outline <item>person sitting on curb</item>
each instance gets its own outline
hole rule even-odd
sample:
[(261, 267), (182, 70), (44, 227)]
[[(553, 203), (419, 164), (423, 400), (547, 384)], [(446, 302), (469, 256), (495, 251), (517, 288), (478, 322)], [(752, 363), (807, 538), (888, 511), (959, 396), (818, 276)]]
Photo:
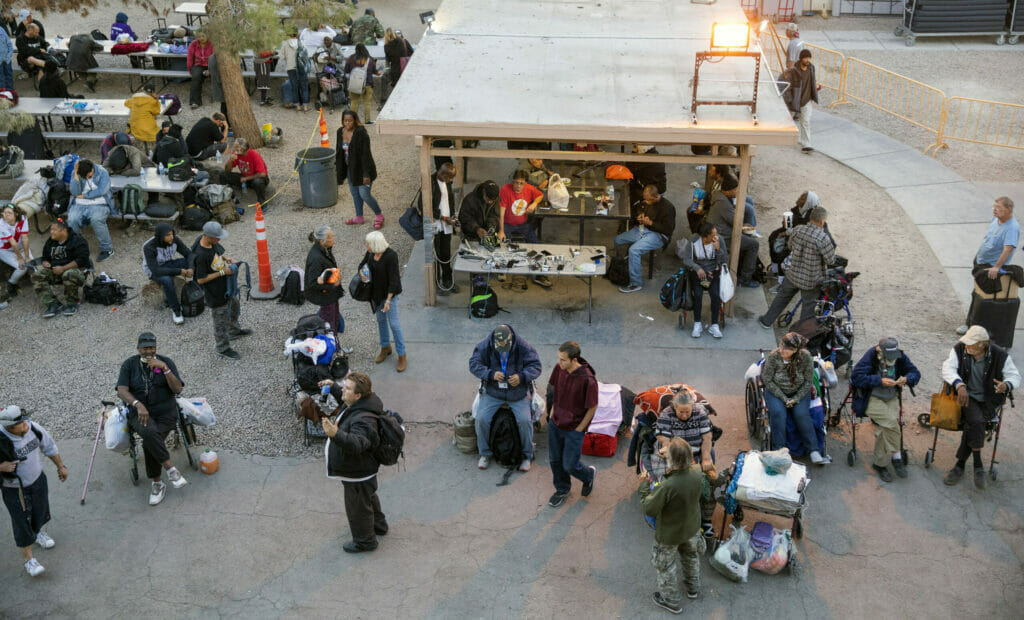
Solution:
[(495, 414), (502, 405), (508, 405), (514, 413), (522, 442), (524, 457), (519, 469), (524, 472), (529, 471), (534, 454), (531, 402), (532, 384), (542, 373), (542, 364), (535, 349), (515, 333), (509, 325), (502, 324), (495, 329), (492, 334), (477, 344), (469, 361), (469, 371), (481, 381), (481, 389), (475, 419), (478, 450), (481, 456), (478, 462), (478, 469), (486, 469), (490, 463), (492, 451), (488, 443), (492, 421)]
[(101, 263), (115, 253), (106, 220), (112, 214), (118, 213), (114, 204), (109, 173), (102, 166), (95, 164), (86, 158), (76, 161), (69, 189), (72, 197), (67, 214), (68, 223), (75, 232), (81, 233), (81, 228), (86, 225), (91, 226), (99, 244), (100, 252), (96, 260)]
[[(92, 268), (88, 244), (81, 235), (73, 231), (65, 221), (58, 219), (51, 224), (49, 233), (50, 237), (44, 244), (40, 266), (32, 274), (31, 279), (35, 292), (46, 309), (43, 314), (43, 318), (51, 318), (62, 311), (66, 316), (74, 315), (77, 311), (80, 295), (79, 289), (85, 282), (85, 270)], [(57, 286), (63, 287), (65, 301), (63, 305), (58, 301)]]
[(43, 428), (28, 419), (30, 414), (17, 406), (11, 405), (0, 411), (0, 471), (2, 497), (10, 515), (16, 544), (20, 550), (26, 571), (34, 578), (46, 570), (33, 556), (32, 545), (36, 544), (45, 549), (54, 548), (55, 542), (42, 528), (50, 519), (47, 478), (43, 471), (41, 453), (51, 459), (57, 467), (59, 481), (64, 482), (68, 479), (68, 470), (63, 464), (52, 436)]
[(662, 197), (654, 185), (649, 185), (644, 188), (643, 197), (636, 216), (636, 226), (617, 235), (614, 240), (615, 246), (628, 245), (628, 258), (630, 284), (619, 289), (623, 294), (642, 290), (643, 277), (642, 256), (647, 253), (661, 249), (667, 245), (674, 234), (676, 213), (674, 205)]
[(706, 542), (700, 531), (700, 512), (699, 501), (702, 485), (701, 471), (694, 463), (689, 444), (679, 436), (671, 440), (666, 449), (667, 467), (664, 479), (652, 489), (649, 473), (642, 474), (639, 490), (645, 515), (656, 518), (656, 526), (652, 554), (652, 565), (657, 569), (658, 589), (652, 594), (655, 604), (677, 615), (682, 611), (682, 596), (679, 585), (681, 572), (686, 586), (686, 596), (691, 599), (698, 598), (700, 585), (700, 555), (706, 551)]
[(175, 488), (182, 488), (188, 482), (173, 464), (166, 446), (166, 437), (175, 430), (178, 420), (178, 405), (175, 399), (184, 387), (174, 361), (165, 356), (157, 355), (156, 336), (150, 332), (142, 332), (138, 338), (137, 345), (138, 354), (128, 358), (121, 365), (116, 387), (118, 397), (127, 404), (129, 409), (128, 422), (132, 430), (141, 437), (145, 460), (146, 476), (152, 480), (149, 504), (155, 506), (163, 500), (167, 486), (162, 482), (162, 471), (167, 470), (168, 479)]
[(888, 468), (890, 459), (896, 475), (905, 479), (908, 474), (900, 449), (899, 409), (900, 405), (899, 392), (904, 384), (913, 387), (920, 381), (920, 373), (900, 347), (896, 338), (888, 337), (880, 340), (877, 346), (867, 351), (853, 369), (849, 382), (854, 389), (852, 408), (855, 415), (868, 417), (873, 421), (875, 440), (873, 466), (883, 482), (891, 482), (893, 477)]
[[(174, 280), (175, 276), (191, 278), (195, 272), (187, 266), (192, 251), (176, 234), (171, 225), (165, 222), (156, 224), (154, 236), (143, 244), (143, 271), (148, 278), (160, 284), (163, 289), (165, 306), (171, 309), (173, 323), (179, 325), (184, 322)], [(175, 258), (175, 254), (180, 254), (182, 258)]]
[(1004, 348), (990, 342), (990, 337), (986, 329), (974, 324), (959, 340), (941, 366), (941, 379), (956, 391), (957, 401), (962, 409), (963, 428), (961, 441), (956, 454), (957, 463), (945, 476), (944, 483), (951, 486), (956, 485), (963, 476), (968, 456), (973, 456), (974, 481), (977, 489), (984, 489), (986, 485), (985, 474), (980, 451), (985, 441), (985, 425), (995, 418), (1006, 399), (1006, 395), (1021, 384), (1021, 377), (1008, 351)]

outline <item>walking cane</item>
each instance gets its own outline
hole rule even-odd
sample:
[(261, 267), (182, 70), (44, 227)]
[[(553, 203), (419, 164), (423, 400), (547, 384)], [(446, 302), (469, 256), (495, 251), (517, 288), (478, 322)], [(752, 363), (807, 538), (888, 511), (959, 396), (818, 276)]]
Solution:
[[(993, 482), (997, 480), (997, 466), (998, 462), (996, 458), (999, 438), (1002, 423), (1004, 415), (1001, 409), (995, 432), (993, 447), (993, 451), (990, 463), (989, 472), (989, 477)], [(1007, 394), (1011, 408), (1015, 408), (1012, 392), (1007, 391)]]
[[(904, 447), (904, 443), (903, 430), (904, 426), (903, 415), (902, 392), (902, 387), (898, 389), (899, 413), (898, 423), (900, 431), (900, 455), (905, 465), (908, 464), (908, 452)], [(910, 390), (912, 396), (916, 396), (913, 387), (908, 385), (908, 389)]]
[[(99, 419), (97, 431), (84, 485), (80, 505), (84, 505), (89, 482), (97, 448), (99, 439), (103, 431), (105, 419), (105, 407), (100, 410), (98, 417)], [(108, 406), (114, 405), (113, 403), (108, 401), (103, 401), (103, 405)]]

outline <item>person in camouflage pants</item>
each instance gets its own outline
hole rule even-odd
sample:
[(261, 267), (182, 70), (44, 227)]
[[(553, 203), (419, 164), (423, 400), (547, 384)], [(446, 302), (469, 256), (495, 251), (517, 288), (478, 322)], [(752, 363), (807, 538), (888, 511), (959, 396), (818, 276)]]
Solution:
[(664, 545), (655, 541), (652, 551), (652, 564), (657, 571), (658, 591), (667, 602), (678, 605), (681, 601), (682, 595), (680, 588), (680, 576), (685, 584), (688, 595), (699, 591), (700, 583), (700, 555), (706, 551), (706, 540), (701, 534), (697, 534), (680, 545)]
[[(85, 270), (92, 268), (88, 244), (81, 235), (73, 231), (65, 221), (58, 219), (51, 224), (50, 237), (45, 243), (39, 266), (31, 276), (34, 290), (46, 309), (43, 318), (50, 318), (61, 312), (66, 315), (76, 314), (80, 296), (79, 289), (85, 282)], [(63, 287), (65, 301), (63, 307), (60, 303), (58, 287)]]
[(52, 303), (59, 303), (58, 287), (62, 286), (66, 304), (75, 304), (79, 303), (80, 289), (85, 283), (85, 275), (83, 271), (75, 268), (59, 271), (61, 267), (37, 269), (31, 277), (33, 288), (42, 303), (47, 306)]

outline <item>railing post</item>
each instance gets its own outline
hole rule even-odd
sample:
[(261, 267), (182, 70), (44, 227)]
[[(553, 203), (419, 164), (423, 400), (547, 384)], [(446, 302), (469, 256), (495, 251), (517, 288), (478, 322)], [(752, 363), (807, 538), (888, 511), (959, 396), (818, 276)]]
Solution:
[(949, 104), (952, 97), (944, 97), (940, 120), (936, 138), (936, 142), (932, 145), (925, 148), (923, 153), (934, 157), (940, 148), (946, 147), (943, 141), (949, 110)]

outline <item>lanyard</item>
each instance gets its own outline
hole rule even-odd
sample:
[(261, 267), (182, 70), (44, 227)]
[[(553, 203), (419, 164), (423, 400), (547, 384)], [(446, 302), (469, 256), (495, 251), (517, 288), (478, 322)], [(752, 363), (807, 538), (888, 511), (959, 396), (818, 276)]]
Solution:
[(507, 365), (508, 359), (509, 353), (500, 353), (499, 355), (502, 372), (504, 375), (506, 372)]

